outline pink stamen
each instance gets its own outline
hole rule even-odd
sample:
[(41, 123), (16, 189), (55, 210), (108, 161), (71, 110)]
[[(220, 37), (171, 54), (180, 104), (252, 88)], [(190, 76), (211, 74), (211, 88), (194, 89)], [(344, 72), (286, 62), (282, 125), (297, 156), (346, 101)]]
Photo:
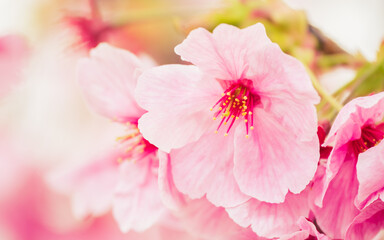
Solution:
[(248, 137), (249, 129), (253, 130), (253, 110), (254, 106), (260, 102), (259, 96), (251, 91), (251, 81), (244, 79), (231, 84), (224, 92), (223, 95), (215, 104), (211, 109), (212, 110), (218, 108), (214, 115), (213, 119), (216, 120), (219, 115), (222, 119), (217, 128), (216, 133), (217, 133), (222, 125), (226, 125), (230, 120), (230, 123), (226, 131), (225, 136), (227, 136), (230, 130), (233, 126), (236, 120), (242, 118), (246, 126), (246, 137)]
[(379, 126), (371, 125), (367, 125), (362, 127), (361, 132), (361, 137), (358, 139), (351, 142), (351, 147), (356, 156), (361, 153), (378, 144), (384, 137), (384, 132), (377, 127)]
[(125, 148), (125, 152), (124, 159), (122, 158), (118, 159), (118, 162), (121, 162), (125, 160), (138, 159), (142, 159), (147, 155), (152, 153), (157, 150), (157, 148), (145, 139), (143, 137), (139, 131), (137, 125), (137, 123), (127, 123), (128, 129), (128, 130), (127, 134), (121, 137), (118, 137), (116, 140)]

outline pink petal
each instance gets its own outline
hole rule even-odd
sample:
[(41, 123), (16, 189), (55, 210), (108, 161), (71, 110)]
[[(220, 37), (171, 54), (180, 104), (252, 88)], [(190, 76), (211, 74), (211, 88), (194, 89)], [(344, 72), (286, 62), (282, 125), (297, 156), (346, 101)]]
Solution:
[(355, 218), (349, 227), (346, 235), (346, 239), (360, 240), (364, 240), (369, 239), (376, 240), (383, 239), (384, 227), (384, 204), (381, 200), (377, 200), (363, 209), (361, 213)]
[[(359, 128), (364, 125), (367, 121), (372, 120), (375, 122), (382, 120), (384, 113), (383, 111), (381, 111), (384, 107), (384, 92), (382, 92), (377, 94), (365, 97), (360, 97), (353, 100), (345, 105), (341, 110), (335, 120), (328, 135), (328, 137), (325, 142), (326, 145), (331, 145), (332, 142), (335, 141), (336, 134), (342, 137), (339, 141), (342, 140), (347, 141), (355, 139), (360, 137), (359, 131), (352, 135), (347, 133), (352, 132), (352, 129), (346, 127), (346, 123), (348, 127), (348, 125), (355, 126)], [(350, 137), (343, 137), (344, 134)], [(344, 144), (344, 142), (340, 144)]]
[(159, 161), (158, 178), (160, 194), (162, 200), (166, 207), (174, 211), (176, 211), (182, 207), (186, 205), (186, 200), (183, 194), (178, 191), (174, 183), (172, 172), (172, 168), (170, 159), (169, 154), (159, 151), (158, 155), (159, 157)]
[(309, 233), (306, 231), (296, 231), (296, 232), (289, 234), (284, 235), (281, 237), (277, 239), (281, 240), (307, 240), (309, 236)]
[(316, 206), (321, 207), (323, 206), (324, 197), (329, 186), (331, 181), (332, 181), (339, 171), (344, 162), (349, 161), (356, 161), (354, 155), (348, 152), (348, 146), (344, 145), (335, 149), (333, 149), (329, 157), (324, 170), (323, 171), (322, 176), (318, 176), (317, 178), (313, 180), (314, 182), (313, 188), (314, 190), (312, 194), (313, 199)]
[(154, 158), (153, 160), (151, 156), (136, 162), (124, 162), (121, 168), (121, 178), (117, 187), (113, 207), (114, 216), (118, 223), (121, 231), (126, 232), (130, 231), (131, 229), (137, 231), (143, 231), (149, 228), (159, 220), (165, 210), (161, 200), (157, 180), (157, 176), (153, 171)]
[(298, 60), (284, 53), (277, 44), (269, 44), (258, 50), (249, 61), (249, 69), (246, 77), (253, 80), (253, 86), (261, 97), (270, 97), (283, 100), (288, 98), (294, 100), (312, 104), (319, 103), (320, 99), (312, 84), (309, 76), (303, 64)]
[(226, 137), (214, 133), (212, 129), (198, 141), (190, 144), (180, 149), (171, 151), (171, 157), (172, 171), (176, 187), (182, 192), (186, 194), (193, 199), (202, 197), (206, 194), (207, 199), (217, 206), (234, 206), (246, 201), (250, 198), (243, 194), (240, 190), (233, 176), (233, 131)]
[(90, 51), (90, 57), (79, 60), (77, 74), (78, 81), (84, 92), (87, 101), (94, 110), (103, 115), (114, 120), (125, 122), (129, 120), (137, 120), (144, 112), (137, 104), (134, 98), (134, 91), (138, 77), (145, 66), (135, 55), (125, 50), (119, 49), (104, 43)]
[(21, 80), (23, 73), (22, 71), (25, 66), (26, 61), (28, 56), (29, 50), (27, 45), (25, 39), (20, 36), (14, 35), (9, 35), (4, 37), (0, 37), (0, 97), (2, 97), (7, 93)]
[(141, 107), (149, 111), (139, 121), (139, 128), (144, 137), (153, 144), (163, 151), (168, 152), (172, 149), (181, 147), (200, 138), (202, 135), (212, 123), (212, 118), (213, 114), (210, 109), (220, 97), (222, 92), (221, 86), (215, 81), (211, 80), (203, 79), (200, 72), (196, 67), (183, 65), (165, 65), (147, 71), (140, 77), (136, 91), (136, 98)]
[(285, 201), (279, 204), (273, 204), (259, 201), (255, 199), (252, 199), (236, 207), (226, 209), (231, 218), (242, 227), (246, 227), (250, 226), (255, 233), (260, 236), (270, 238), (278, 237), (295, 232), (299, 229), (296, 223), (301, 216), (307, 217), (309, 214), (309, 209), (307, 197), (307, 193), (306, 191), (298, 195), (295, 195), (291, 193), (287, 194)]
[(357, 171), (357, 176), (359, 184), (358, 194), (356, 198), (356, 203), (359, 208), (363, 208), (365, 204), (372, 202), (382, 196), (384, 197), (383, 191), (384, 189), (384, 140), (376, 146), (369, 149), (365, 152), (359, 155), (358, 160), (356, 167)]
[[(242, 236), (244, 234), (248, 234), (246, 229), (241, 228), (240, 226), (234, 223), (232, 219), (230, 219), (227, 213), (224, 208), (220, 207), (216, 207), (210, 203), (204, 198), (190, 201), (177, 213), (184, 227), (194, 235), (198, 236), (204, 239), (238, 239), (236, 237)], [(253, 235), (256, 237), (256, 234)]]
[(298, 226), (299, 225), (302, 231), (306, 231), (310, 234), (309, 235), (316, 237), (317, 240), (329, 240), (331, 239), (323, 234), (319, 233), (314, 224), (305, 218), (301, 216), (298, 222)]
[(312, 178), (311, 190), (309, 193), (309, 201), (319, 207), (322, 207), (322, 204), (323, 198), (325, 194), (327, 186), (325, 182), (325, 177), (324, 177), (326, 170), (326, 163), (324, 160), (320, 160), (317, 170), (313, 179)]
[(70, 196), (74, 213), (77, 218), (84, 219), (90, 215), (97, 216), (103, 215), (111, 209), (115, 188), (118, 182), (118, 165), (117, 160), (121, 154), (121, 152), (113, 150), (99, 155), (89, 163), (76, 168), (64, 169), (58, 171), (51, 175), (49, 181), (53, 188)]
[(175, 51), (183, 60), (188, 61), (199, 67), (205, 73), (214, 78), (225, 80), (236, 80), (242, 78), (246, 72), (248, 67), (248, 61), (257, 50), (271, 43), (266, 34), (263, 24), (256, 24), (244, 29), (239, 29), (233, 26), (225, 24), (221, 24), (215, 28), (212, 34), (203, 28), (192, 30), (188, 36), (180, 45), (176, 46)]
[[(256, 107), (254, 113), (255, 117), (254, 129), (250, 134), (250, 139), (245, 138), (246, 133), (245, 128), (241, 123), (236, 131), (235, 146), (235, 157), (234, 174), (237, 182), (242, 192), (259, 200), (274, 203), (279, 203), (283, 202), (286, 194), (290, 191), (294, 193), (299, 193), (303, 190), (313, 177), (315, 173), (319, 156), (319, 145), (316, 131), (313, 131), (313, 135), (312, 139), (302, 133), (298, 136), (294, 136), (295, 129), (291, 128), (292, 123), (287, 126), (281, 125), (286, 121), (294, 121), (294, 118), (280, 119), (271, 113)], [(314, 119), (313, 113), (309, 112), (308, 119)], [(309, 121), (305, 120), (303, 116), (302, 121)]]
[(345, 237), (346, 230), (353, 219), (359, 212), (354, 203), (354, 199), (357, 193), (358, 185), (357, 177), (356, 176), (355, 161), (351, 160), (344, 162), (337, 174), (330, 183), (325, 195), (322, 208), (313, 205), (312, 211), (315, 213), (317, 223), (327, 236), (338, 239)]
[(194, 235), (208, 239), (218, 239), (222, 240), (229, 239), (258, 239), (256, 235), (248, 229), (243, 229), (232, 221), (229, 217), (224, 208), (216, 207), (210, 203), (204, 198), (195, 200), (191, 200), (184, 196), (176, 189), (171, 172), (171, 162), (168, 154), (162, 153), (158, 155), (160, 159), (159, 174), (159, 186), (163, 201), (167, 207), (174, 211), (178, 218), (177, 221), (181, 223), (184, 227), (186, 229)]

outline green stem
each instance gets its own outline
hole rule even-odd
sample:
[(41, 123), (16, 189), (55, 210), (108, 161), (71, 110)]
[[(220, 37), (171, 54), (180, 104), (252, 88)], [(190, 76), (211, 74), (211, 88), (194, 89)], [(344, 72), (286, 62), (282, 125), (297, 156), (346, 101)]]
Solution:
[(332, 95), (337, 96), (342, 93), (347, 89), (350, 88), (350, 92), (351, 94), (369, 77), (382, 65), (378, 64), (374, 66), (370, 66), (370, 68), (362, 74), (358, 74), (357, 72), (357, 76), (351, 81), (347, 83), (336, 91), (336, 92)]
[(312, 83), (314, 87), (323, 99), (331, 105), (335, 110), (340, 111), (343, 106), (343, 105), (338, 102), (333, 96), (327, 93), (327, 92), (321, 85), (318, 81), (314, 74), (308, 68), (307, 71), (309, 73)]
[(362, 84), (378, 70), (382, 65), (380, 64), (375, 64), (375, 65), (369, 68), (365, 73), (353, 80), (352, 84), (350, 86), (350, 91), (349, 96), (342, 102), (346, 103), (353, 99), (355, 97), (354, 94), (355, 92), (360, 86)]

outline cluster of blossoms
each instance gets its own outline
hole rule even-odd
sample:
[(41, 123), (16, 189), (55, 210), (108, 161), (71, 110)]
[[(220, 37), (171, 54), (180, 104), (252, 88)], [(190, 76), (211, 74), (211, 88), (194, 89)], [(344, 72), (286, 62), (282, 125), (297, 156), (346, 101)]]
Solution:
[(118, 140), (118, 146), (105, 153), (100, 153), (92, 162), (64, 174), (60, 179), (62, 189), (73, 196), (75, 211), (80, 217), (103, 215), (111, 209), (122, 232), (136, 231), (143, 232), (155, 226), (163, 225), (188, 232), (189, 236), (178, 236), (179, 239), (381, 239), (384, 235), (384, 153), (384, 93), (353, 99), (342, 108), (329, 130), (319, 125), (315, 106), (320, 100), (303, 65), (296, 59), (286, 54), (268, 38), (261, 23), (242, 29), (224, 24), (217, 26), (212, 33), (202, 28), (191, 31), (187, 38), (174, 49), (177, 55), (190, 64), (181, 65), (175, 64), (158, 66), (147, 56), (137, 56), (127, 51), (102, 43), (90, 51), (90, 55), (78, 63), (78, 80), (88, 104), (98, 113), (125, 126), (126, 130)]

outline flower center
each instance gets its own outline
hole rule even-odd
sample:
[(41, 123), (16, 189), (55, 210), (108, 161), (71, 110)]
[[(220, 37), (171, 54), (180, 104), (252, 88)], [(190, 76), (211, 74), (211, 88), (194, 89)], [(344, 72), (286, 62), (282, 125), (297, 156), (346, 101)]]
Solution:
[(85, 46), (88, 50), (96, 47), (99, 43), (105, 41), (106, 35), (109, 31), (113, 30), (113, 27), (103, 22), (99, 19), (89, 19), (82, 17), (68, 17), (67, 20), (68, 24), (77, 36), (75, 36), (79, 39), (76, 39), (75, 45), (77, 44), (83, 46)]
[(215, 133), (218, 133), (219, 129), (224, 125), (229, 124), (225, 133), (224, 136), (227, 136), (230, 130), (234, 124), (236, 120), (241, 120), (245, 123), (246, 129), (246, 137), (249, 138), (249, 129), (252, 130), (254, 129), (253, 122), (253, 110), (256, 105), (260, 102), (260, 98), (258, 95), (251, 91), (251, 87), (252, 82), (249, 80), (242, 80), (231, 84), (224, 92), (221, 97), (211, 109), (211, 111), (217, 109), (212, 120), (216, 120), (217, 118), (221, 118), (220, 122)]
[(384, 131), (380, 129), (381, 125), (377, 126), (373, 125), (367, 125), (362, 127), (361, 131), (361, 135), (360, 139), (355, 140), (351, 142), (351, 145), (353, 150), (356, 155), (356, 156), (361, 153), (378, 144), (384, 137)]
[(117, 141), (122, 145), (124, 149), (126, 154), (122, 157), (119, 158), (118, 161), (120, 163), (124, 161), (128, 161), (131, 160), (136, 161), (141, 159), (145, 157), (149, 154), (156, 153), (154, 152), (158, 149), (156, 147), (150, 143), (145, 139), (143, 137), (139, 131), (137, 124), (138, 123), (127, 123), (127, 131), (126, 135), (117, 138), (116, 141)]

